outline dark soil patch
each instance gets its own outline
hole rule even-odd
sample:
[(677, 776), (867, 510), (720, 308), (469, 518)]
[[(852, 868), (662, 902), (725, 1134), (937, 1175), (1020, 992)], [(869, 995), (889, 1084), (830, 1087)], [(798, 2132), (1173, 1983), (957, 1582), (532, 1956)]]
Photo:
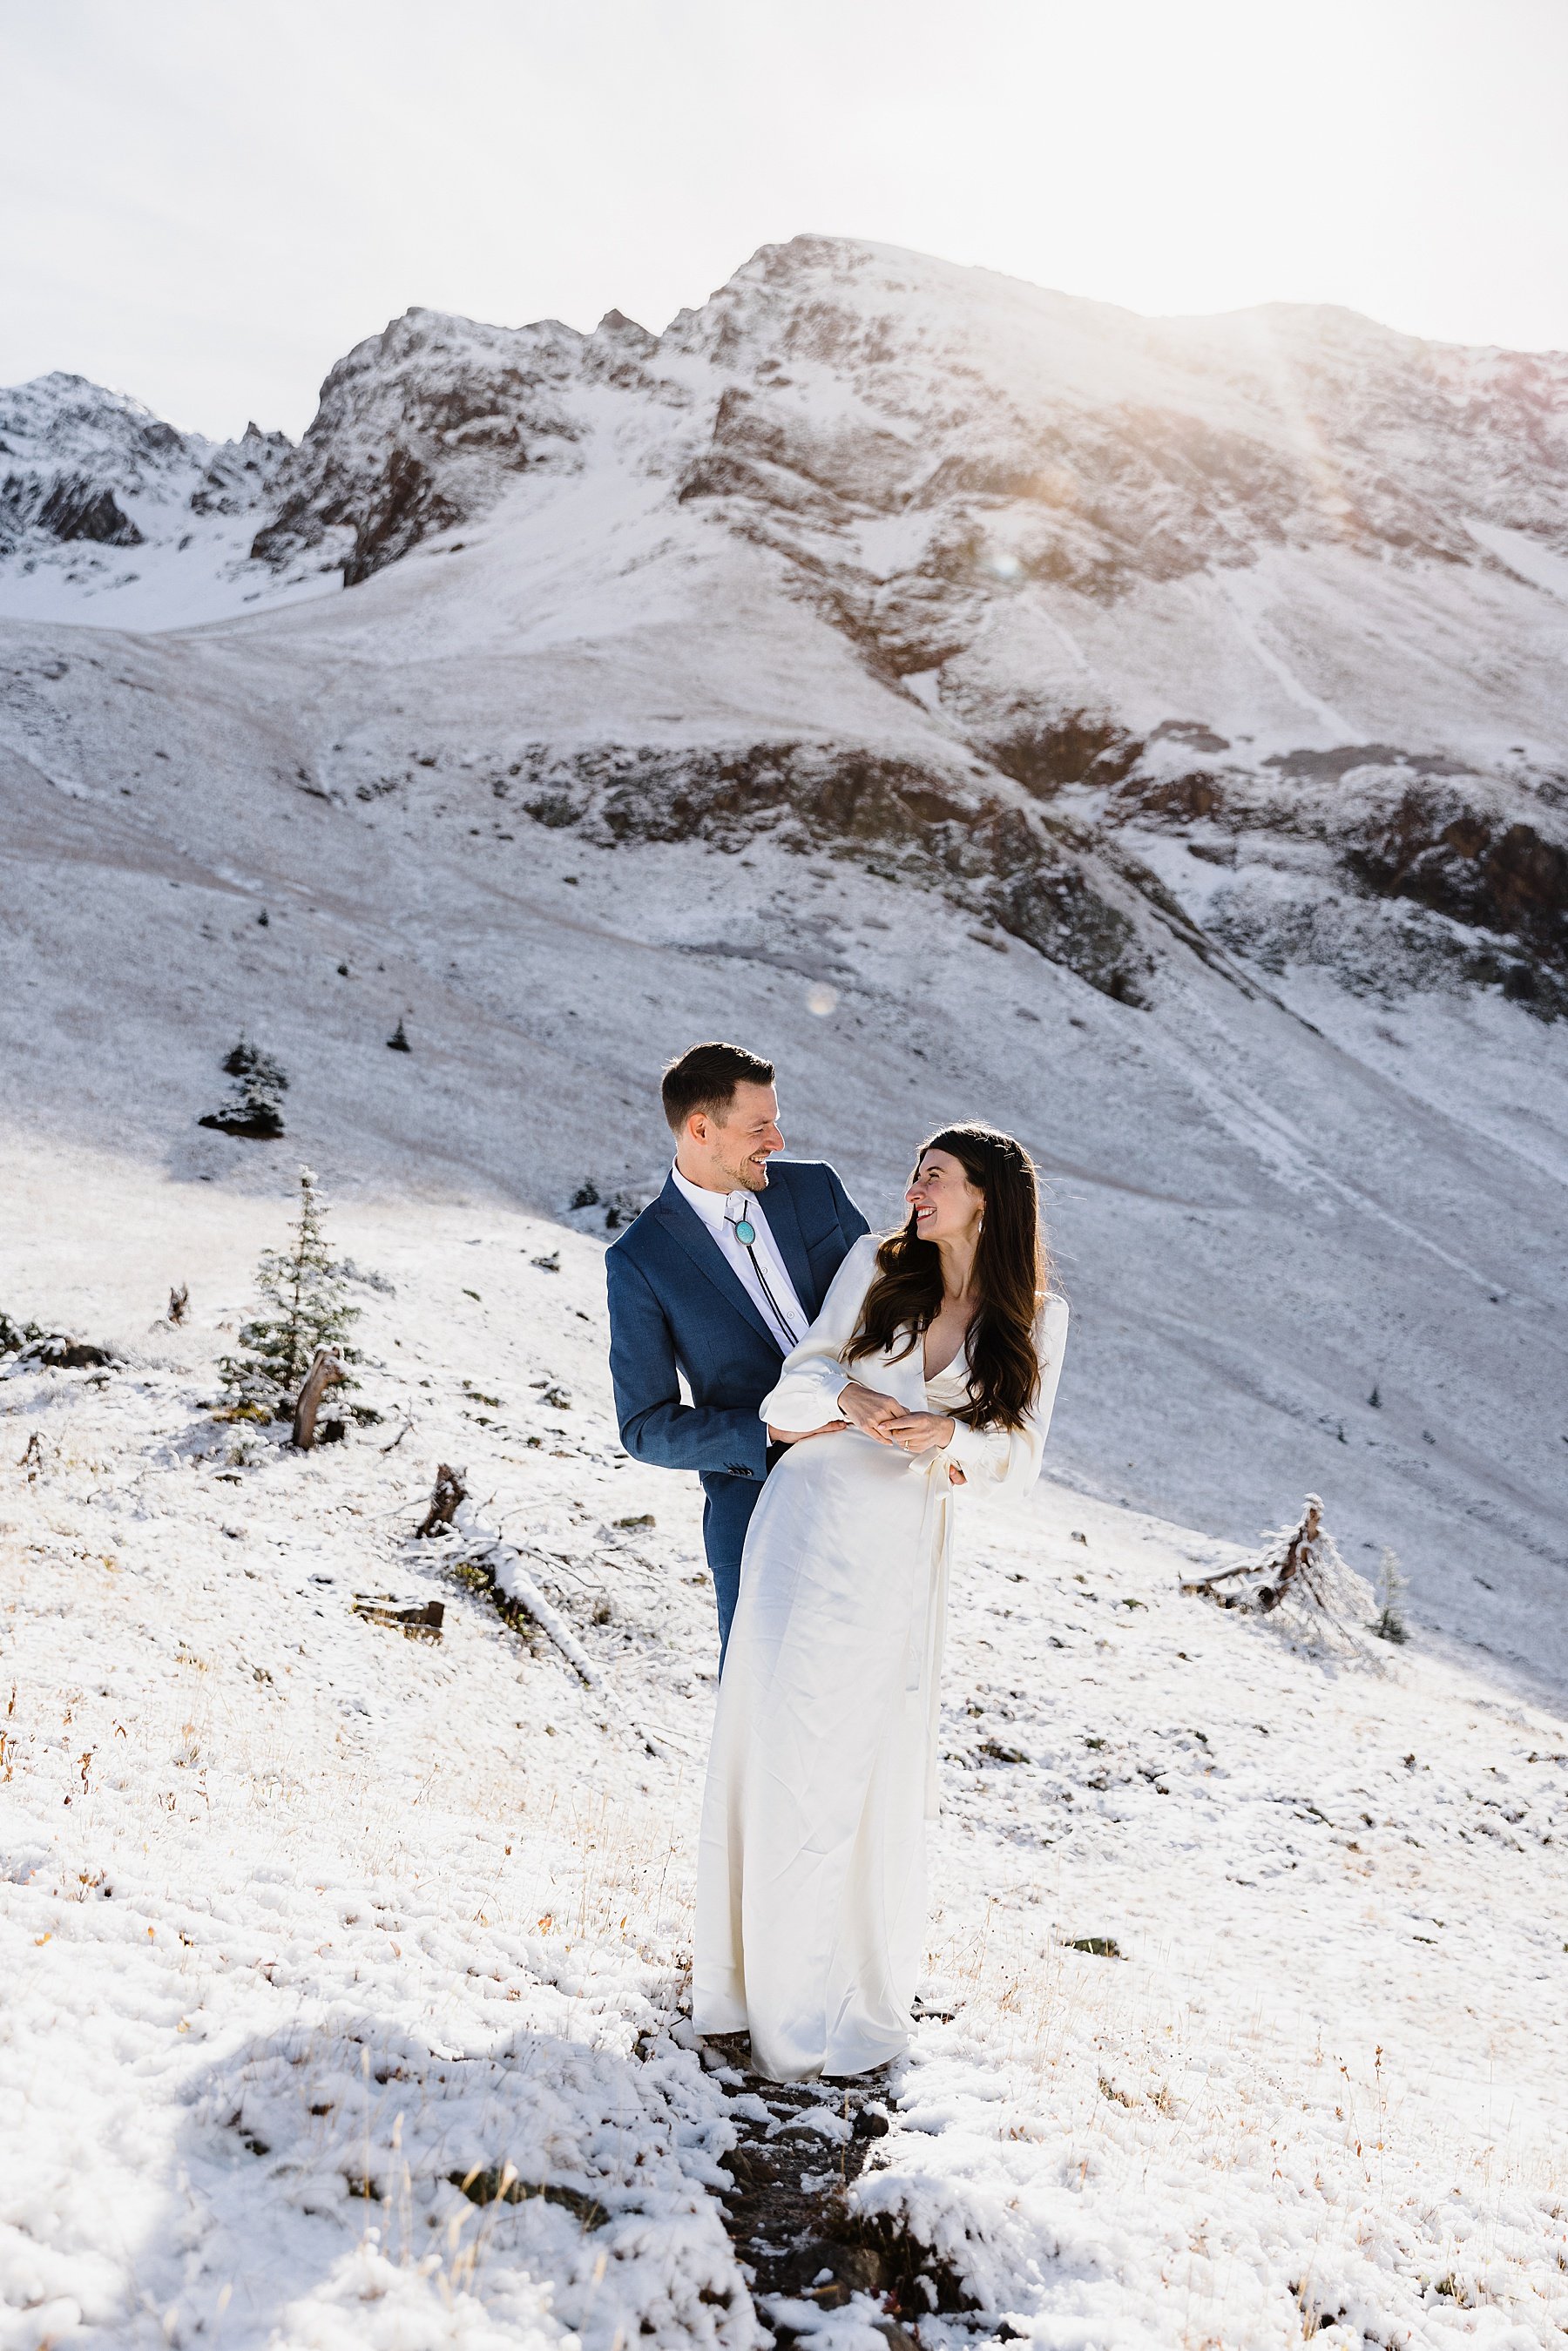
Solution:
[[(780, 2295), (827, 2309), (841, 2307), (859, 2293), (876, 2299), (894, 2351), (914, 2339), (905, 2331), (932, 2312), (958, 2313), (977, 2306), (951, 2266), (889, 2214), (860, 2215), (849, 2194), (890, 2125), (881, 2072), (844, 2084), (777, 2084), (748, 2074), (749, 2040), (737, 2035), (706, 2038), (704, 2057), (709, 2066), (763, 2102), (769, 2120), (735, 2113), (740, 2141), (722, 2161), (735, 2185), (722, 2195), (726, 2224), (753, 2293), (760, 2300)], [(786, 2325), (772, 2325), (780, 2350), (800, 2337)], [(812, 2116), (834, 2117), (836, 2136), (809, 2125)]]

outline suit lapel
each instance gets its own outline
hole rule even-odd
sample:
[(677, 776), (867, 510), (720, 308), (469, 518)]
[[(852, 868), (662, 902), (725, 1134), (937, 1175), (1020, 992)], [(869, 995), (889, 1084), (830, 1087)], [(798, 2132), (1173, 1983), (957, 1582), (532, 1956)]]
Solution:
[(779, 1343), (695, 1213), (669, 1179), (652, 1212), (717, 1291), (777, 1351)]
[(796, 1293), (810, 1320), (814, 1320), (821, 1304), (800, 1230), (798, 1213), (789, 1189), (781, 1179), (787, 1171), (779, 1167), (760, 1197), (760, 1205)]

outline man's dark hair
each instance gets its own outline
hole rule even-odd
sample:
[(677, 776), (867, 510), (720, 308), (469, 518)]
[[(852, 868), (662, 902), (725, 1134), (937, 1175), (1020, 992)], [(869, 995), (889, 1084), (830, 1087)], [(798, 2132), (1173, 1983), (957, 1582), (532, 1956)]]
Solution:
[(665, 1068), (662, 1081), (662, 1099), (667, 1123), (678, 1137), (683, 1131), (687, 1118), (699, 1112), (722, 1118), (739, 1083), (772, 1084), (776, 1075), (772, 1062), (733, 1044), (713, 1041), (693, 1046)]

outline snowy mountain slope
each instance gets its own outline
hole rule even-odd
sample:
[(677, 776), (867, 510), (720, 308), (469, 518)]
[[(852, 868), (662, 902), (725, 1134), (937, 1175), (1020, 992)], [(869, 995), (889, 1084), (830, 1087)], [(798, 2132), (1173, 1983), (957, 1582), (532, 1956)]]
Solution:
[[(211, 1415), (214, 1363), (246, 1309), (256, 1251), (282, 1238), (287, 1174), (200, 1186), (150, 1169), (134, 1143), (17, 1147), (6, 1151), (6, 1295), (15, 1310), (87, 1327), (126, 1351), (125, 1369), (0, 1377), (0, 1925), (9, 1999), (0, 2038), (0, 2324), (7, 2345), (319, 2346), (754, 2346), (782, 2321), (832, 2351), (884, 2351), (875, 2298), (754, 2307), (725, 2231), (730, 2148), (769, 2108), (697, 2061), (681, 2015), (713, 1645), (693, 1490), (618, 1455), (606, 1391), (598, 1245), (499, 1203), (345, 1193), (331, 1230), (361, 1270), (362, 1400), (386, 1418), (307, 1458)], [(968, 2310), (900, 2309), (924, 2346), (1216, 2344), (1263, 2351), (1301, 2341), (1547, 2346), (1564, 2327), (1563, 2189), (1561, 1884), (1568, 1806), (1561, 1719), (1417, 1645), (1333, 1668), (1176, 1590), (1223, 1546), (1048, 1484), (1029, 1510), (965, 1518), (949, 1641), (927, 2003), (937, 2011), (882, 2090), (891, 2124), (851, 2191), (857, 2212), (889, 2214), (958, 2280)], [(438, 1459), (455, 1460), (567, 1617), (601, 1681), (584, 1688), (548, 1644), (523, 1642), (450, 1573), (450, 1549), (408, 1541)], [(445, 1603), (438, 1648), (354, 1618), (363, 1590)], [(509, 2162), (530, 2194), (476, 2208), (457, 2182)], [(825, 2200), (838, 2174), (841, 2097), (815, 2109)], [(192, 1288), (184, 1328), (151, 1327), (173, 1279)], [(841, 2255), (831, 2242), (802, 2251), (803, 2284)]]
[[(444, 614), (444, 579), (487, 561), (484, 541), (458, 557), (414, 557), (322, 611), (342, 636), (324, 648), (302, 612), (275, 622), (293, 657), (275, 676), (253, 631), (138, 640), (29, 632), (6, 700), (27, 755), (0, 764), (6, 837), (17, 863), (0, 1007), (13, 1131), (81, 1146), (112, 1134), (133, 1159), (231, 1187), (269, 1186), (291, 1147), (387, 1195), (503, 1196), (561, 1216), (583, 1186), (647, 1196), (666, 1153), (653, 1081), (664, 1058), (715, 1029), (760, 1039), (779, 1061), (791, 1147), (834, 1157), (874, 1215), (888, 1216), (920, 1134), (958, 1113), (995, 1116), (1025, 1135), (1052, 1180), (1051, 1227), (1075, 1309), (1075, 1368), (1058, 1421), (1058, 1464), (1082, 1481), (1239, 1538), (1321, 1489), (1353, 1548), (1395, 1542), (1418, 1578), (1417, 1612), (1553, 1677), (1568, 1672), (1559, 1624), (1566, 1033), (1493, 995), (1366, 1005), (1309, 976), (1279, 1001), (1172, 941), (1148, 1010), (1123, 1005), (896, 862), (815, 853), (798, 822), (628, 840), (612, 820), (621, 793), (637, 806), (638, 760), (607, 758), (603, 821), (571, 823), (494, 747), (529, 670), (448, 649), (414, 659), (426, 598)], [(685, 723), (722, 726), (726, 607), (744, 612), (746, 570), (710, 577), (692, 563), (689, 606), (653, 620), (642, 667), (651, 712), (685, 645), (709, 653), (708, 699)], [(279, 1054), (293, 1081), (282, 1153), (197, 1130), (221, 1088), (217, 1062), (243, 1027)], [(876, 690), (824, 624), (802, 614), (774, 693), (820, 684), (823, 716), (842, 726)], [(592, 661), (580, 646), (550, 672), (561, 726), (592, 689)], [(573, 603), (576, 574), (548, 564), (535, 584), (539, 632)], [(506, 540), (475, 611), (495, 614), (515, 549)], [(402, 657), (372, 664), (376, 606)], [(384, 1050), (404, 1017), (413, 1052)]]
[[(650, 1082), (660, 1058), (715, 1029), (758, 1037), (781, 1061), (793, 1147), (831, 1154), (883, 1215), (920, 1132), (961, 1110), (1017, 1125), (1056, 1177), (1053, 1218), (1081, 1334), (1060, 1430), (1062, 1466), (1096, 1489), (1239, 1538), (1321, 1489), (1354, 1551), (1393, 1541), (1418, 1573), (1418, 1613), (1560, 1677), (1567, 1029), (1561, 1021), (1568, 833), (1563, 810), (1558, 363), (1429, 351), (1338, 314), (1160, 326), (888, 250), (808, 240), (768, 252), (659, 340), (613, 315), (594, 332), (486, 329), (419, 312), (350, 353), (266, 511), (299, 563), (352, 560), (370, 574), (348, 591), (177, 632), (11, 623), (0, 632), (0, 788), (14, 860), (3, 1026), (14, 1130), (78, 1141), (114, 1134), (137, 1158), (242, 1187), (267, 1177), (253, 1147), (193, 1132), (242, 1024), (284, 1055), (293, 1129), (326, 1167), (389, 1188), (494, 1192), (559, 1215), (581, 1188), (646, 1193), (664, 1152)], [(1045, 418), (1088, 484), (1076, 506), (1002, 483), (998, 454)], [(1225, 455), (1204, 472), (1139, 419), (1196, 417)], [(1267, 446), (1282, 488), (1250, 536), (1243, 442)], [(1025, 559), (1024, 523), (1100, 549), (1079, 571)], [(1358, 521), (1322, 486), (1330, 441)], [(1157, 507), (1145, 573), (1123, 560)], [(406, 1014), (413, 1055), (383, 1051)]]

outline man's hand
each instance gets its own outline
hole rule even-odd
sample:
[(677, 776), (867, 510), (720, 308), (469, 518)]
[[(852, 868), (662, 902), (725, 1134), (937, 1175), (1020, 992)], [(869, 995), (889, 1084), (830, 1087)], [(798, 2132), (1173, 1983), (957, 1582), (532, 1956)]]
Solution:
[(886, 1442), (886, 1427), (892, 1422), (904, 1416), (904, 1408), (894, 1398), (852, 1380), (839, 1394), (838, 1403), (846, 1421), (880, 1441)]
[(768, 1424), (768, 1436), (771, 1443), (788, 1446), (824, 1435), (835, 1433), (848, 1426), (843, 1420), (833, 1420), (817, 1428), (804, 1431), (793, 1431), (777, 1428)]

